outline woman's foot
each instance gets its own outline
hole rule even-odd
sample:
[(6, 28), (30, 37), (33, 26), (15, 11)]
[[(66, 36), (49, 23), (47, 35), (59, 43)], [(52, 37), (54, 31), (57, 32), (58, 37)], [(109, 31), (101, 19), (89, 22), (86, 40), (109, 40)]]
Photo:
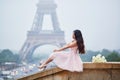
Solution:
[(40, 69), (45, 69), (47, 66), (47, 64), (43, 64), (43, 65), (37, 67)]

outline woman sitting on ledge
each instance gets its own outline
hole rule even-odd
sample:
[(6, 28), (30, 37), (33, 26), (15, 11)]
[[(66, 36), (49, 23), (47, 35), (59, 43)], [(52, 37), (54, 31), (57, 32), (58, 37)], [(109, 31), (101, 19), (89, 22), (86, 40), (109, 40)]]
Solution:
[[(43, 69), (47, 66), (48, 63), (52, 61), (60, 68), (64, 70), (67, 70), (73, 72), (82, 72), (83, 70), (83, 63), (79, 55), (79, 54), (83, 54), (85, 53), (85, 49), (84, 42), (81, 31), (79, 30), (74, 30), (73, 33), (72, 38), (73, 36), (73, 41), (68, 44), (67, 44), (61, 48), (57, 49), (56, 48), (46, 61), (42, 63), (39, 67), (40, 69), (44, 68)], [(70, 48), (72, 49), (68, 52), (63, 51), (65, 52), (62, 51), (64, 50), (68, 48)]]

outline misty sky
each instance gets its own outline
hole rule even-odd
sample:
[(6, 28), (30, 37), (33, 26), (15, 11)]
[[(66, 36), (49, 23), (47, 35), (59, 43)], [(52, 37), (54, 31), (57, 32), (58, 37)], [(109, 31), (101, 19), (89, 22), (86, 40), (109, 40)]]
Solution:
[[(65, 39), (67, 42), (67, 43), (71, 41), (71, 39), (72, 31), (76, 29), (80, 29), (82, 32), (84, 38), (86, 49), (95, 50), (100, 50), (104, 48), (112, 50), (115, 49), (120, 49), (120, 0), (55, 0), (58, 6), (57, 11), (57, 13), (61, 29), (65, 31)], [(20, 50), (26, 38), (27, 31), (31, 29), (34, 17), (36, 10), (36, 5), (38, 1), (39, 0), (0, 0), (0, 49), (6, 49), (6, 48), (14, 50)], [(50, 20), (50, 16), (46, 15), (44, 19), (43, 29), (52, 29)]]

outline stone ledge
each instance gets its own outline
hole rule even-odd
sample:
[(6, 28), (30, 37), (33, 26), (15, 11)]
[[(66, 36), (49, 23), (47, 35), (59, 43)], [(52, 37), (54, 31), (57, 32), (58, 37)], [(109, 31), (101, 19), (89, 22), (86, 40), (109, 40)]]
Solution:
[[(98, 63), (84, 62), (83, 66), (84, 68), (83, 72), (79, 72), (82, 74), (86, 75), (85, 71), (86, 72), (87, 70), (87, 74), (89, 72), (90, 73), (91, 72), (90, 76), (92, 74), (94, 73), (92, 72), (96, 73), (94, 72), (99, 73), (99, 71), (101, 75), (101, 71), (104, 75), (105, 73), (110, 78), (111, 74), (112, 75), (114, 76), (113, 77), (117, 77), (118, 79), (118, 76), (120, 80), (120, 77), (118, 75), (114, 75), (112, 73), (118, 74), (119, 73), (120, 75), (120, 62), (112, 62), (102, 63)], [(66, 76), (68, 78), (68, 75), (65, 75), (67, 73), (68, 74), (69, 73), (73, 74), (71, 72), (63, 70), (57, 67), (49, 69), (48, 69), (44, 71), (33, 74), (28, 76), (24, 76), (24, 77), (17, 79), (20, 80), (35, 80), (33, 79), (40, 80), (45, 80), (42, 78), (46, 78), (47, 76), (51, 77), (49, 76), (54, 76), (54, 73), (56, 77), (57, 76), (59, 75), (60, 76), (62, 76), (60, 77), (59, 77), (60, 79), (58, 80), (61, 80), (63, 78), (61, 78), (63, 76), (60, 75), (63, 75), (64, 73), (64, 78)], [(54, 80), (52, 79), (48, 78), (50, 79), (46, 79), (49, 80)], [(109, 80), (112, 80), (112, 78), (112, 76), (111, 79), (109, 79)], [(64, 80), (68, 80), (67, 79), (63, 79)], [(78, 73), (76, 74), (75, 72), (76, 76)], [(84, 77), (83, 75), (82, 77)], [(85, 80), (84, 78), (83, 80)], [(118, 80), (117, 78), (116, 80)], [(104, 72), (105, 71), (107, 72)], [(113, 71), (115, 72), (112, 72)], [(108, 73), (110, 74), (107, 74)], [(108, 80), (108, 79), (106, 79), (107, 80)]]
[(88, 62), (84, 62), (83, 66), (84, 64), (84, 69), (111, 69), (109, 68), (113, 69), (116, 68), (114, 69), (119, 68), (120, 70), (120, 62), (113, 62), (101, 63), (96, 63)]

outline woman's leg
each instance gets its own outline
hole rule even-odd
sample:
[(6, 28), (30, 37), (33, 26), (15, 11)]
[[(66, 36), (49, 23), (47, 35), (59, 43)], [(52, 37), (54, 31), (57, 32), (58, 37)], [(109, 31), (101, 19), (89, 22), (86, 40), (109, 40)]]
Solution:
[(55, 57), (56, 53), (52, 53), (46, 61), (41, 64), (39, 68), (41, 69), (42, 68), (46, 67), (46, 65), (52, 61)]
[(52, 58), (48, 58), (45, 62), (43, 62), (39, 68), (41, 69), (42, 68), (47, 67), (45, 66), (53, 60)]
[(51, 62), (53, 59), (52, 58), (48, 58), (43, 64), (47, 64)]

